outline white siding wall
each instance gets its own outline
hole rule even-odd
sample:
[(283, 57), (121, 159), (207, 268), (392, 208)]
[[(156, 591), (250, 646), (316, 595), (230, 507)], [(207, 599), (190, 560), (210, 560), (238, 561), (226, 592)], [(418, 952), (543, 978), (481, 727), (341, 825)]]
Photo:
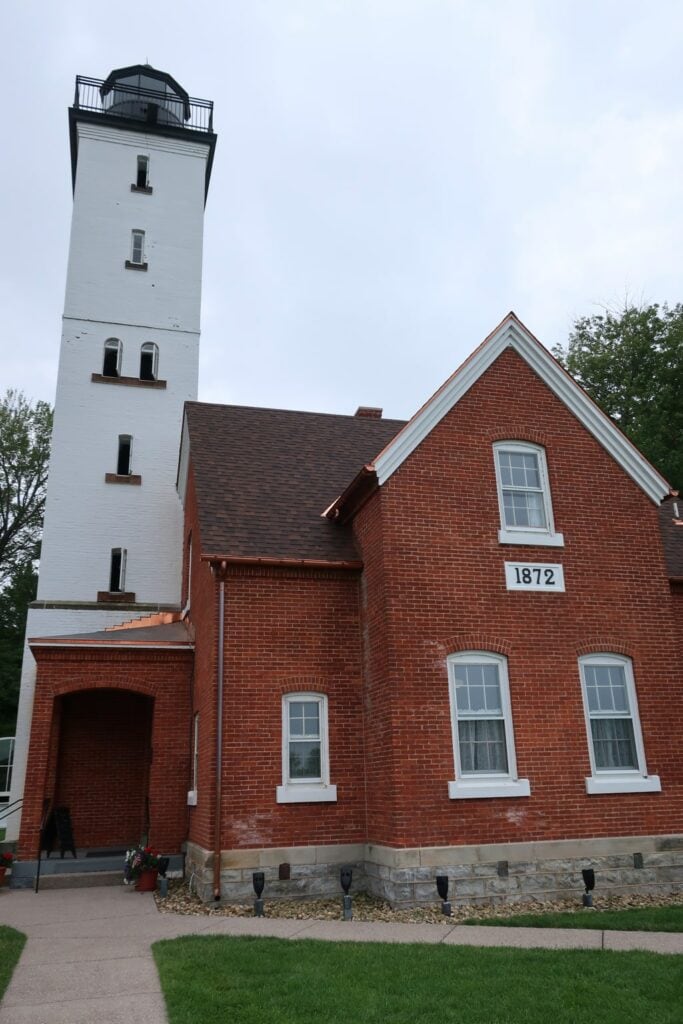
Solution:
[[(197, 394), (205, 174), (209, 148), (199, 137), (187, 140), (122, 130), (112, 125), (79, 123), (77, 168), (41, 567), (38, 601), (83, 603), (96, 601), (97, 590), (108, 590), (111, 548), (127, 549), (126, 587), (139, 603), (168, 605), (180, 603), (183, 515), (175, 486), (183, 404)], [(134, 617), (136, 613), (103, 608), (33, 608), (28, 615), (27, 637), (66, 635), (102, 629)], [(91, 374), (102, 372), (104, 342), (112, 336), (123, 343), (122, 376), (139, 377), (140, 345), (153, 341), (159, 348), (158, 377), (168, 382), (165, 389), (94, 383)], [(27, 647), (24, 659), (11, 799), (23, 794), (35, 684), (35, 662)], [(104, 483), (105, 472), (116, 472), (118, 435), (133, 435), (132, 473), (142, 475), (141, 486)], [(147, 271), (127, 269), (133, 228), (144, 230)], [(136, 177), (138, 155), (148, 155), (151, 195), (130, 191)], [(8, 839), (18, 836), (18, 814), (8, 824)]]

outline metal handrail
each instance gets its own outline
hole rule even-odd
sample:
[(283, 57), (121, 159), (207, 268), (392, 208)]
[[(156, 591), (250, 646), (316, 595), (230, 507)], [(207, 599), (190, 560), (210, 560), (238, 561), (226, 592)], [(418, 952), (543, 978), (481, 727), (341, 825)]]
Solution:
[[(130, 110), (117, 111), (111, 104), (104, 101), (101, 92), (104, 80), (78, 75), (76, 79), (74, 101), (74, 109), (95, 112), (115, 117), (131, 118)], [(109, 98), (114, 91), (118, 99), (125, 97), (131, 101), (141, 100), (173, 111), (183, 105), (183, 99), (171, 91), (167, 91), (162, 88), (154, 90), (116, 82), (108, 94)], [(199, 132), (213, 132), (213, 101), (190, 97), (189, 102), (189, 119), (179, 118), (177, 127)]]
[(0, 820), (8, 816), (20, 808), (16, 806), (22, 804), (24, 798), (20, 798), (7, 805), (0, 810)]

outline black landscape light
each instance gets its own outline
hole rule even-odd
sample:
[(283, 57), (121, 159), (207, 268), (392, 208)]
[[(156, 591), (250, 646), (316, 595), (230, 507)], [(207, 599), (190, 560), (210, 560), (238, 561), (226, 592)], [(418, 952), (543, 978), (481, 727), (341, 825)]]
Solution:
[(438, 893), (442, 901), (442, 913), (446, 916), (451, 916), (451, 904), (448, 900), (448, 894), (449, 880), (447, 875), (438, 875), (436, 878), (436, 884)]
[(587, 908), (593, 908), (593, 903), (592, 891), (595, 887), (595, 871), (592, 869), (583, 869), (582, 873), (585, 890), (583, 897), (583, 906)]
[(265, 882), (265, 875), (263, 871), (259, 871), (257, 872), (253, 872), (252, 878), (254, 891), (256, 895), (256, 898), (254, 902), (254, 914), (259, 917), (264, 916), (264, 901), (262, 898)]
[(342, 888), (344, 892), (343, 901), (343, 920), (352, 920), (352, 898), (349, 893), (352, 880), (352, 870), (348, 867), (342, 867), (340, 874), (340, 880)]
[(168, 896), (168, 879), (166, 876), (170, 861), (170, 857), (166, 856), (164, 857), (160, 857), (158, 861), (159, 887), (159, 892), (161, 897), (164, 898)]

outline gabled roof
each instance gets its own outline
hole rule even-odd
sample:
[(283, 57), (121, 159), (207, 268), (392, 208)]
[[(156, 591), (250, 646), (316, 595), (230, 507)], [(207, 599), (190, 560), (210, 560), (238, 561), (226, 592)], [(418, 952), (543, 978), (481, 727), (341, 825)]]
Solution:
[(372, 459), (400, 429), (405, 422), (362, 416), (347, 416), (209, 404), (192, 402), (186, 404), (180, 457), (178, 487), (183, 501), (190, 458), (195, 477), (202, 554), (243, 559), (270, 559), (360, 566), (359, 558), (350, 528), (335, 525), (320, 515), (333, 498), (342, 491), (363, 464)]
[(475, 383), (508, 346), (515, 350), (656, 505), (671, 492), (669, 484), (609, 418), (599, 408), (550, 353), (527, 329), (512, 311), (387, 445), (372, 463), (380, 486), (385, 482), (459, 400)]

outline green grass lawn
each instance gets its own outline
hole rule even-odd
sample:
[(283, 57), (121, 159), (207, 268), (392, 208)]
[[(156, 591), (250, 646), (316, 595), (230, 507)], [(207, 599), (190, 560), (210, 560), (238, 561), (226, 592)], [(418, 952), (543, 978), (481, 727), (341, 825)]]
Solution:
[(8, 985), (14, 969), (26, 942), (26, 936), (10, 927), (0, 925), (0, 1000)]
[(580, 909), (575, 912), (527, 913), (503, 918), (468, 919), (462, 923), (470, 925), (484, 925), (510, 927), (577, 928), (608, 930), (683, 932), (683, 906), (648, 907), (619, 910), (586, 910)]
[(643, 952), (522, 950), (422, 945), (404, 945), (212, 936), (160, 941), (153, 948), (171, 1024), (367, 1024), (549, 1024), (682, 1024), (683, 976), (680, 958)]

